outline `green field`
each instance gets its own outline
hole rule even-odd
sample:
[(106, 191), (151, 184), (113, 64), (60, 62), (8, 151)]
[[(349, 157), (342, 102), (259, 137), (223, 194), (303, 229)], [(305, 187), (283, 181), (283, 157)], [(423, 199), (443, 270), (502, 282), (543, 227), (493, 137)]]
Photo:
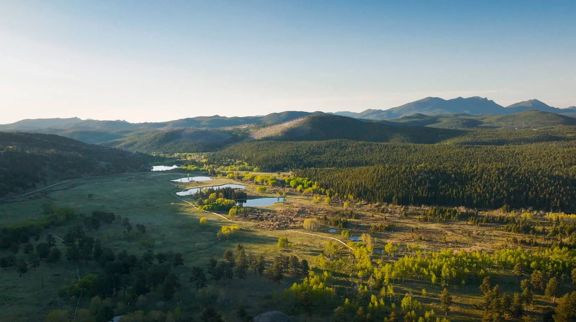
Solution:
[[(177, 173), (133, 173), (116, 176), (85, 178), (69, 181), (50, 190), (32, 195), (25, 200), (0, 204), (0, 225), (10, 225), (38, 217), (44, 204), (52, 203), (62, 207), (69, 207), (86, 214), (96, 210), (108, 211), (127, 218), (132, 222), (146, 225), (148, 229), (144, 237), (127, 235), (118, 229), (99, 230), (98, 237), (107, 245), (119, 250), (126, 250), (130, 253), (141, 253), (148, 249), (159, 252), (166, 251), (183, 253), (185, 266), (179, 270), (183, 277), (188, 275), (187, 268), (194, 265), (205, 266), (211, 257), (220, 258), (225, 250), (241, 244), (251, 252), (272, 256), (278, 252), (276, 241), (279, 236), (288, 236), (293, 245), (288, 252), (298, 252), (302, 256), (314, 255), (322, 246), (323, 240), (306, 235), (279, 231), (268, 231), (251, 229), (249, 224), (243, 226), (242, 231), (228, 240), (217, 240), (216, 233), (224, 220), (215, 215), (205, 214), (209, 224), (199, 225), (200, 212), (176, 198), (175, 193), (180, 189), (169, 181), (183, 176)], [(12, 269), (3, 270), (0, 279), (3, 291), (0, 301), (0, 321), (39, 321), (48, 310), (60, 306), (57, 295), (60, 288), (74, 281), (77, 276), (89, 272), (92, 267), (81, 267), (79, 272), (65, 261), (55, 264), (42, 264), (21, 277)], [(219, 283), (214, 290), (221, 302), (227, 304), (217, 308), (223, 313), (232, 313), (238, 306), (246, 306), (250, 312), (256, 313), (266, 310), (266, 306), (276, 292), (288, 286), (290, 281), (274, 283), (262, 278), (249, 278), (245, 280), (235, 280)], [(49, 231), (57, 236), (61, 235), (66, 227), (58, 227)], [(180, 294), (184, 299), (193, 300), (185, 286)]]

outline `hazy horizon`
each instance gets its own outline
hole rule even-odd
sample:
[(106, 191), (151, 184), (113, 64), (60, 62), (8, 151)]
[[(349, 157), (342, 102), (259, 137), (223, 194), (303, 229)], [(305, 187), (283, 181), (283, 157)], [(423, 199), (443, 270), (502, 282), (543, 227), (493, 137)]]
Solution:
[(162, 121), (189, 117), (217, 115), (228, 116), (261, 115), (289, 110), (335, 112), (390, 108), (430, 96), (447, 98), (477, 96), (486, 97), (503, 106), (534, 98), (561, 109), (575, 104), (576, 72), (576, 2), (564, 0), (490, 1), (473, 2), (450, 0), (426, 1), (243, 1), (211, 1), (174, 1), (167, 5), (151, 1), (100, 1), (96, 2), (36, 1), (0, 3), (0, 125), (30, 118), (76, 117), (101, 120)]
[[(132, 123), (149, 123), (171, 121), (181, 119), (199, 117), (210, 117), (214, 116), (229, 117), (263, 116), (271, 113), (292, 112), (321, 112), (326, 113), (349, 112), (360, 112), (371, 108), (367, 108), (360, 110), (343, 110), (327, 111), (320, 109), (312, 109), (308, 110), (300, 109), (287, 109), (261, 114), (252, 114), (230, 115), (224, 115), (216, 113), (214, 114), (196, 115), (192, 115), (175, 118), (163, 119), (165, 118), (156, 118), (148, 120), (113, 119), (109, 118), (100, 118), (82, 117), (75, 115), (62, 116), (44, 117), (40, 116), (31, 118), (24, 118), (9, 122), (0, 123), (0, 125), (10, 124), (28, 119), (63, 119), (78, 118), (84, 120), (113, 121), (126, 121)], [(518, 102), (532, 100), (531, 98), (514, 102), (510, 104), (501, 104), (496, 101), (494, 102), (504, 107)], [(375, 109), (387, 110), (399, 106), (391, 106), (389, 107), (380, 107)], [(576, 105), (569, 106), (563, 107), (551, 106), (558, 108), (574, 108)], [(447, 100), (454, 99), (457, 97), (452, 97), (448, 98), (444, 97), (438, 97)], [(436, 96), (421, 97), (422, 99)], [(412, 101), (408, 102), (404, 102), (403, 104), (414, 102)], [(487, 99), (491, 100), (489, 97)]]

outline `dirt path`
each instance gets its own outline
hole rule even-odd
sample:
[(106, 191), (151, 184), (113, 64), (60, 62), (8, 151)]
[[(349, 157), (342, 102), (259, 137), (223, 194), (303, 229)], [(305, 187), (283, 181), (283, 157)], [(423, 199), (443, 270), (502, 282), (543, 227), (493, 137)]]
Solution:
[[(204, 211), (200, 209), (193, 203), (183, 199), (177, 197), (175, 198), (185, 203), (204, 213), (214, 215), (220, 218), (225, 221), (233, 223), (251, 226), (256, 225), (253, 223), (242, 221), (238, 221), (232, 220), (224, 215), (213, 212)], [(326, 236), (323, 235), (295, 230), (284, 230), (287, 232), (302, 234), (320, 238), (332, 240), (339, 243), (350, 250), (353, 250), (353, 248), (341, 240), (334, 237)]]
[(1, 201), (5, 202), (16, 201), (26, 198), (37, 193), (45, 191), (58, 186), (63, 185), (71, 181), (72, 180), (65, 180), (57, 183), (56, 183), (46, 186), (15, 196), (6, 197), (1, 199), (0, 200)]
[(350, 250), (353, 250), (353, 248), (341, 240), (334, 237), (326, 236), (323, 235), (306, 232), (295, 230), (287, 230), (285, 231), (291, 232), (309, 235), (311, 236), (318, 237), (335, 241), (341, 244)]

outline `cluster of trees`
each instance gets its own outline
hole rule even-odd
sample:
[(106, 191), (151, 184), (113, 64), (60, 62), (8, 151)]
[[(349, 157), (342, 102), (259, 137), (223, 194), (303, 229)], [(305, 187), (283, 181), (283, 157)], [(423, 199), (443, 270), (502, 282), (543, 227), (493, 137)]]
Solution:
[(299, 192), (306, 194), (323, 194), (324, 190), (320, 187), (318, 183), (306, 178), (296, 176), (292, 174), (257, 174), (249, 172), (224, 172), (223, 174), (230, 178), (254, 183), (255, 184), (263, 186), (283, 188), (291, 188)]
[[(175, 253), (155, 253), (148, 251), (140, 256), (129, 254), (125, 251), (115, 252), (108, 248), (102, 248), (102, 252), (94, 252), (93, 259), (101, 271), (85, 274), (70, 285), (61, 289), (59, 293), (62, 298), (74, 304), (85, 303), (88, 298), (88, 304), (84, 307), (70, 311), (66, 309), (58, 309), (50, 311), (46, 317), (46, 321), (69, 321), (71, 317), (80, 321), (88, 321), (107, 322), (113, 318), (121, 302), (123, 306), (122, 310), (129, 310), (133, 308), (146, 305), (146, 295), (153, 292), (164, 301), (169, 301), (173, 299), (177, 290), (181, 287), (178, 277), (174, 272), (174, 268), (183, 264), (182, 255)], [(128, 321), (135, 317), (146, 317), (136, 321), (175, 321), (180, 318), (181, 314), (177, 309), (172, 312), (152, 311), (145, 313), (141, 311), (137, 311), (127, 314)]]
[(235, 224), (231, 224), (233, 225), (225, 225), (221, 226), (217, 234), (217, 238), (220, 239), (224, 238), (228, 238), (235, 233), (240, 230), (240, 226)]
[(323, 224), (340, 228), (347, 228), (351, 225), (349, 219), (355, 218), (355, 214), (353, 212), (349, 211), (342, 211), (330, 216), (324, 215), (322, 219)]
[(457, 221), (466, 221), (470, 219), (474, 218), (478, 216), (478, 212), (460, 211), (454, 208), (438, 207), (432, 207), (423, 213), (419, 218), (421, 221), (443, 223)]
[[(166, 300), (171, 300), (180, 285), (178, 277), (173, 271), (174, 267), (184, 265), (182, 255), (178, 253), (155, 253), (148, 251), (140, 256), (129, 254), (125, 251), (115, 252), (109, 248), (103, 248), (101, 252), (95, 252), (92, 259), (99, 265), (102, 271), (85, 275), (71, 285), (63, 289), (60, 293), (62, 297), (76, 299), (83, 297), (89, 297), (99, 296), (103, 298), (112, 297), (122, 294), (133, 300), (137, 299), (141, 295), (145, 295), (155, 290)], [(76, 261), (73, 257), (70, 261)]]
[[(100, 256), (103, 250), (99, 242), (86, 234), (86, 230), (95, 230), (104, 225), (110, 224), (117, 220), (125, 227), (132, 227), (127, 218), (122, 219), (113, 213), (97, 211), (88, 216), (78, 214), (69, 208), (61, 208), (51, 205), (44, 205), (44, 215), (38, 219), (23, 223), (0, 230), (0, 249), (6, 249), (11, 251), (10, 255), (0, 258), (0, 268), (15, 267), (18, 273), (22, 275), (28, 272), (30, 268), (37, 268), (41, 262), (52, 263), (58, 262), (63, 257), (75, 262), (91, 260), (96, 256)], [(63, 245), (64, 251), (59, 247), (56, 238), (53, 234), (44, 232), (48, 228), (71, 223), (72, 221), (77, 223), (73, 228), (67, 231), (63, 238), (58, 237)], [(141, 232), (146, 230), (144, 225), (136, 225)]]
[(306, 260), (301, 260), (296, 256), (285, 256), (281, 255), (277, 256), (270, 262), (262, 255), (257, 256), (246, 251), (242, 245), (237, 245), (234, 250), (226, 250), (220, 260), (212, 258), (205, 271), (202, 267), (196, 266), (192, 267), (192, 274), (190, 281), (198, 289), (206, 287), (209, 280), (217, 281), (236, 278), (243, 279), (250, 273), (260, 276), (265, 276), (274, 281), (278, 281), (282, 279), (286, 276), (304, 276), (308, 274), (309, 266)]
[(194, 199), (195, 199), (199, 207), (203, 210), (209, 211), (228, 212), (231, 208), (235, 207), (238, 202), (246, 201), (247, 197), (246, 193), (237, 189), (226, 188), (219, 190), (209, 189), (200, 192), (194, 195)]
[(380, 295), (372, 294), (368, 291), (364, 289), (357, 293), (355, 297), (347, 298), (335, 310), (334, 320), (339, 322), (350, 321), (364, 321), (368, 322), (377, 321), (407, 321), (414, 322), (418, 321), (431, 322), (449, 322), (447, 318), (440, 316), (432, 309), (428, 308), (415, 298), (412, 294), (408, 293), (401, 297), (393, 295)]
[[(354, 245), (354, 259), (347, 258), (338, 254), (338, 250), (334, 243), (327, 243), (324, 253), (316, 262), (323, 271), (319, 272), (310, 272), (308, 276), (298, 283), (294, 283), (286, 292), (287, 303), (292, 311), (298, 313), (304, 313), (309, 316), (314, 314), (321, 315), (332, 315), (334, 321), (448, 321), (416, 299), (413, 295), (408, 293), (403, 296), (398, 295), (391, 281), (387, 284), (375, 285), (373, 276), (378, 274), (376, 270), (368, 270), (372, 265), (370, 257), (371, 251), (360, 245)], [(448, 313), (451, 303), (451, 297), (447, 292), (442, 297), (442, 308)], [(351, 285), (339, 291), (334, 285), (342, 286), (339, 281), (344, 277)], [(369, 244), (369, 238), (365, 238), (365, 243)], [(335, 273), (327, 273), (331, 270)]]
[(32, 240), (38, 240), (44, 230), (50, 227), (59, 226), (69, 222), (78, 217), (78, 214), (69, 208), (62, 208), (51, 205), (44, 205), (43, 214), (36, 219), (30, 220), (14, 225), (8, 225), (0, 229), (0, 249), (8, 249), (15, 253), (17, 253), (21, 245), (27, 244)]
[[(346, 275), (346, 280), (354, 284), (343, 292), (335, 292), (334, 285), (338, 285), (338, 280), (332, 279), (330, 274), (315, 276), (293, 286), (290, 290), (295, 310), (310, 314), (335, 309), (335, 321), (398, 321), (442, 321), (450, 312), (452, 297), (447, 288), (450, 285), (478, 285), (484, 297), (480, 306), (483, 312), (483, 321), (499, 321), (523, 318), (527, 310), (533, 306), (535, 294), (541, 294), (553, 303), (561, 294), (568, 291), (558, 302), (555, 313), (551, 310), (547, 311), (545, 319), (551, 320), (553, 313), (555, 321), (569, 321), (574, 318), (576, 303), (576, 293), (570, 291), (576, 289), (576, 252), (566, 248), (538, 249), (505, 249), (492, 252), (458, 252), (450, 250), (431, 252), (416, 251), (391, 260), (373, 257), (373, 241), (366, 233), (362, 241), (353, 245), (352, 256), (341, 255), (336, 244), (329, 243), (322, 254), (315, 262), (318, 268), (330, 271), (339, 276)], [(439, 315), (427, 305), (423, 305), (409, 293), (401, 297), (396, 294), (395, 284), (402, 284), (407, 280), (420, 280), (441, 286), (442, 290), (436, 299), (443, 314)], [(489, 275), (495, 272), (509, 271), (516, 276), (516, 285), (511, 293), (503, 292), (500, 285), (492, 284)], [(387, 254), (394, 254), (398, 245), (388, 244), (384, 247)], [(424, 288), (422, 295), (428, 297), (428, 293)]]
[[(543, 274), (538, 271), (534, 271), (529, 278), (522, 280), (520, 284), (520, 292), (515, 292), (512, 294), (503, 292), (498, 284), (492, 285), (490, 277), (486, 276), (480, 286), (483, 297), (481, 307), (483, 311), (483, 321), (499, 321), (511, 319), (521, 319), (525, 314), (527, 307), (532, 307), (534, 304), (534, 291), (543, 291), (545, 296), (550, 298), (554, 303), (559, 292), (559, 286), (556, 277), (551, 277), (544, 286)], [(554, 312), (550, 310), (545, 311), (543, 320), (560, 322), (571, 321), (576, 318), (576, 292), (570, 292), (561, 298)], [(574, 281), (576, 286), (576, 275)], [(576, 268), (573, 272), (576, 274)]]
[(522, 268), (521, 273), (530, 274), (535, 271), (539, 271), (546, 276), (555, 277), (560, 280), (568, 280), (572, 270), (576, 265), (576, 252), (565, 248), (558, 248), (535, 250), (528, 250), (521, 248), (515, 249), (504, 249), (489, 253), (476, 251), (470, 252), (461, 252), (449, 250), (445, 250), (434, 252), (418, 252), (406, 255), (391, 263), (386, 263), (376, 268), (370, 265), (369, 268), (375, 270), (373, 283), (380, 284), (387, 284), (392, 280), (401, 280), (407, 278), (426, 280), (433, 284), (468, 284), (477, 282), (488, 272), (496, 268), (511, 270)]

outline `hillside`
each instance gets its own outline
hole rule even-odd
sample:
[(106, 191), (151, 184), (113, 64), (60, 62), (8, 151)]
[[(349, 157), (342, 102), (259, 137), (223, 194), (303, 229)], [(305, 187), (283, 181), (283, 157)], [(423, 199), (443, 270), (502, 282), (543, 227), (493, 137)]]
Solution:
[(108, 145), (118, 148), (133, 151), (147, 153), (162, 152), (166, 153), (183, 152), (201, 152), (214, 151), (231, 144), (236, 143), (246, 138), (245, 134), (238, 130), (204, 129), (168, 129), (144, 131), (135, 133), (121, 139), (108, 143)]
[(406, 126), (395, 124), (388, 122), (379, 122), (355, 119), (347, 117), (328, 114), (315, 114), (304, 118), (262, 129), (253, 132), (253, 137), (263, 140), (298, 141), (310, 141), (342, 139), (363, 141), (386, 142), (396, 142), (429, 143), (438, 142), (462, 134), (459, 131)]
[(572, 126), (576, 125), (576, 119), (568, 116), (548, 112), (544, 112), (535, 110), (528, 111), (509, 115), (497, 116), (487, 116), (482, 119), (484, 126), (489, 127), (514, 128), (540, 128), (562, 126)]
[(55, 181), (79, 176), (107, 174), (144, 169), (147, 157), (110, 148), (86, 144), (70, 139), (54, 135), (23, 133), (8, 133), (0, 132), (0, 196), (21, 192), (45, 184)]
[(571, 126), (576, 125), (576, 119), (565, 115), (534, 110), (519, 112), (512, 114), (500, 115), (478, 116), (461, 114), (449, 115), (433, 115), (415, 114), (390, 121), (402, 124), (414, 126), (426, 126), (439, 128), (458, 129), (487, 128), (494, 128), (525, 129), (530, 128), (535, 129), (562, 126)]

